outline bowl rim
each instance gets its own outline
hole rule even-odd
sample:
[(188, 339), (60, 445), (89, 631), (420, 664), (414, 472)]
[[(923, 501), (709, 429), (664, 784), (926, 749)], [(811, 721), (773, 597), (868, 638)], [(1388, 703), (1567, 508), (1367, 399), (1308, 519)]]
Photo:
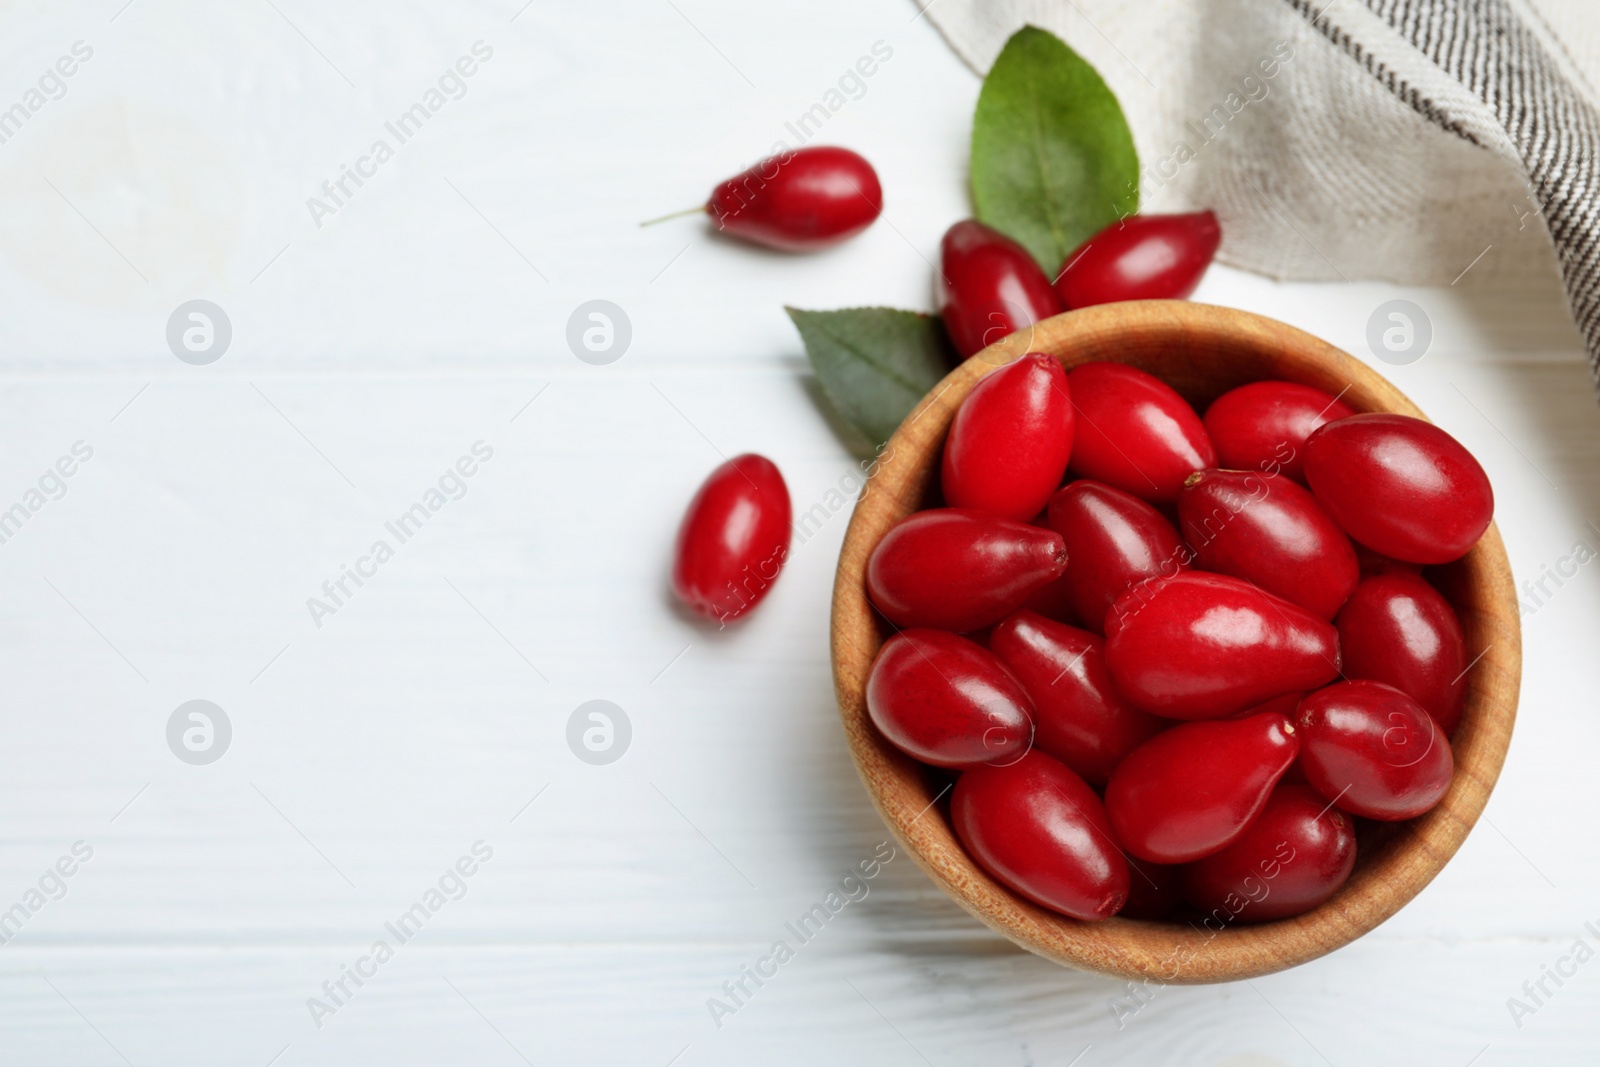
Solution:
[(1387, 920), (1421, 891), (1454, 855), (1481, 814), (1503, 765), (1515, 720), (1521, 676), (1519, 605), (1503, 543), (1493, 523), (1470, 553), (1435, 576), (1460, 617), (1470, 650), (1483, 648), (1471, 664), (1462, 721), (1452, 741), (1457, 770), (1448, 793), (1434, 809), (1414, 820), (1387, 826), (1363, 843), (1353, 876), (1331, 900), (1298, 917), (1249, 925), (1208, 916), (1200, 924), (1115, 918), (1096, 923), (1076, 921), (1029, 902), (993, 879), (969, 858), (936, 808), (951, 786), (936, 791), (922, 766), (887, 743), (872, 724), (865, 709), (864, 680), (883, 637), (863, 586), (867, 556), (888, 527), (919, 507), (937, 471), (939, 449), (955, 409), (983, 376), (1032, 351), (1050, 354), (1067, 367), (1104, 358), (1158, 371), (1183, 393), (1208, 373), (1215, 393), (1216, 355), (1232, 357), (1222, 376), (1237, 378), (1225, 387), (1268, 378), (1301, 382), (1341, 395), (1357, 412), (1382, 410), (1426, 418), (1419, 408), (1377, 372), (1332, 345), (1302, 330), (1254, 313), (1185, 301), (1137, 301), (1091, 307), (1058, 315), (993, 344), (956, 367), (919, 402), (873, 460), (843, 541), (833, 591), (830, 642), (836, 701), (853, 760), (875, 806), (894, 836), (932, 880), (968, 912), (1021, 947), (1066, 966), (1129, 979), (1167, 984), (1200, 984), (1256, 977), (1299, 965), (1347, 944)]

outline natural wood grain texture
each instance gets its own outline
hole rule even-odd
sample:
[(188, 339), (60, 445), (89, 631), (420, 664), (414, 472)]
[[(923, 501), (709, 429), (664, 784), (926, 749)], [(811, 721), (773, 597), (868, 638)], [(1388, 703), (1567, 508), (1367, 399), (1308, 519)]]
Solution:
[(871, 482), (856, 506), (840, 555), (833, 600), (832, 649), (837, 700), (850, 748), (872, 799), (893, 832), (927, 873), (969, 912), (1024, 947), (1056, 962), (1106, 974), (1179, 983), (1221, 982), (1271, 973), (1323, 956), (1378, 926), (1413, 898), (1453, 856), (1482, 812), (1504, 761), (1515, 718), (1521, 671), (1520, 629), (1515, 589), (1505, 551), (1494, 525), (1467, 557), (1445, 569), (1444, 591), (1460, 615), (1474, 662), (1462, 724), (1453, 742), (1457, 774), (1444, 800), (1427, 815), (1364, 840), (1354, 875), (1335, 897), (1311, 913), (1289, 920), (1203, 931), (1187, 924), (1116, 919), (1087, 925), (1030, 904), (989, 877), (962, 850), (940, 808), (936, 788), (919, 765), (882, 740), (867, 716), (864, 681), (883, 636), (864, 592), (864, 569), (871, 551), (888, 527), (918, 507), (937, 468), (940, 445), (957, 406), (985, 374), (1031, 350), (1052, 354), (1067, 368), (1099, 359), (1128, 363), (1159, 375), (1200, 408), (1229, 387), (1264, 378), (1283, 378), (1337, 393), (1355, 409), (1427, 416), (1382, 377), (1334, 347), (1293, 327), (1241, 311), (1184, 302), (1153, 301), (1100, 306), (1057, 316), (993, 346), (956, 369), (919, 404), (891, 439)]

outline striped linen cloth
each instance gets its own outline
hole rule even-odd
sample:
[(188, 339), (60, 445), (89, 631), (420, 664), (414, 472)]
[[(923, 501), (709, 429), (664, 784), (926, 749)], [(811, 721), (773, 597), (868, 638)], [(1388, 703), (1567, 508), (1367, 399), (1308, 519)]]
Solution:
[(1143, 210), (1160, 212), (1215, 207), (1224, 222), (1223, 261), (1275, 277), (1300, 280), (1377, 279), (1416, 285), (1479, 285), (1501, 279), (1559, 272), (1575, 320), (1600, 380), (1600, 21), (1596, 0), (1145, 0), (917, 0), (917, 17), (931, 19), (965, 62), (982, 73), (1014, 30), (1029, 23), (1055, 32), (1095, 65), (1121, 100), (1140, 152)]

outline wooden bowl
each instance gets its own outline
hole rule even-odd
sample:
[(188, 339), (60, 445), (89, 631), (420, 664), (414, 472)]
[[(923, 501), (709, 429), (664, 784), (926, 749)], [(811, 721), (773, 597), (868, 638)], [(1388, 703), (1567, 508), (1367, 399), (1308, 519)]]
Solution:
[(1455, 853), (1481, 813), (1502, 767), (1514, 723), (1521, 669), (1519, 615), (1511, 572), (1497, 528), (1492, 524), (1469, 555), (1434, 576), (1461, 618), (1472, 663), (1463, 718), (1452, 743), (1457, 771), (1448, 793), (1432, 811), (1409, 822), (1363, 828), (1354, 873), (1337, 895), (1312, 912), (1288, 920), (1210, 929), (1198, 923), (1112, 919), (1092, 924), (1069, 919), (1023, 899), (979, 869), (959, 844), (948, 821), (948, 782), (889, 745), (868, 719), (864, 683), (885, 634), (865, 594), (864, 573), (869, 554), (892, 524), (928, 503), (937, 486), (941, 447), (955, 410), (984, 375), (1027, 352), (1047, 352), (1068, 368), (1090, 361), (1124, 362), (1158, 375), (1200, 409), (1225, 390), (1259, 379), (1287, 379), (1339, 394), (1353, 409), (1423, 416), (1420, 410), (1378, 374), (1341, 351), (1298, 329), (1246, 312), (1179, 301), (1143, 301), (1097, 306), (1056, 316), (991, 346), (954, 370), (920, 402), (888, 442), (856, 507), (841, 552), (833, 598), (831, 646), (837, 701), (852, 754), (877, 809), (900, 843), (939, 886), (971, 914), (1023, 947), (1064, 965), (1123, 978), (1171, 983), (1204, 983), (1243, 979), (1279, 971), (1327, 954), (1376, 927), (1413, 898)]

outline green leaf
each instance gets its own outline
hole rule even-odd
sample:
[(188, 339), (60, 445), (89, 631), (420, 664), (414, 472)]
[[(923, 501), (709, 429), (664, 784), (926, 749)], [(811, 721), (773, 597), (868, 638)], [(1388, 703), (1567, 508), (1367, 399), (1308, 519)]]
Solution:
[(883, 444), (918, 402), (946, 375), (956, 361), (940, 320), (936, 316), (882, 307), (813, 311), (785, 307), (800, 334), (825, 396), (844, 421), (862, 433), (874, 446)]
[(1034, 255), (1048, 276), (1055, 277), (1070, 254), (1096, 232), (1137, 210), (1139, 166), (1132, 137), (1118, 101), (1096, 71), (1064, 42), (1047, 32), (1028, 25), (1012, 36), (986, 76), (974, 116), (970, 171), (977, 218), (1019, 241)]

